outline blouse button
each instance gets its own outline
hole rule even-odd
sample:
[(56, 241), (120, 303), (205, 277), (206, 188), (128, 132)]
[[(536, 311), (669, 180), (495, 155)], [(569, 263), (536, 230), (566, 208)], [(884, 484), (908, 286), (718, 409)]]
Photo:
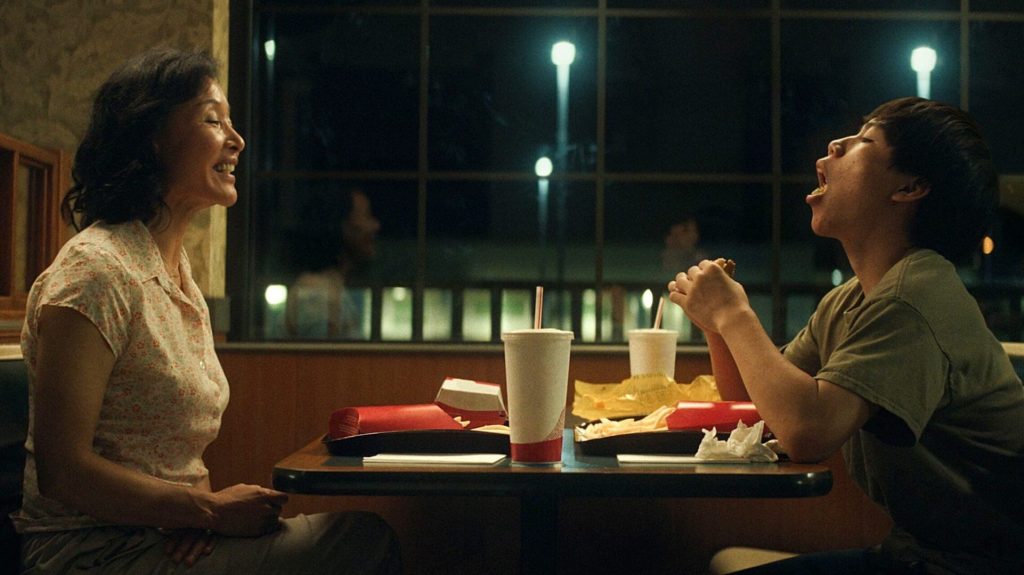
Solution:
[(204, 370), (206, 369), (206, 365), (204, 360), (200, 360), (199, 364), (199, 368), (202, 370)]

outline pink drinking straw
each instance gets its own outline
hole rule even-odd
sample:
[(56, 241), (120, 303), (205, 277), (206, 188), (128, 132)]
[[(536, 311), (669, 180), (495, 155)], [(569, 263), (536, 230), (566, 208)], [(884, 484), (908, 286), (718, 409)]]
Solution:
[(664, 304), (664, 297), (662, 296), (659, 300), (659, 304), (656, 315), (654, 323), (654, 329), (660, 329), (663, 314)]
[(543, 286), (536, 286), (535, 306), (534, 329), (541, 329), (542, 324), (543, 302)]

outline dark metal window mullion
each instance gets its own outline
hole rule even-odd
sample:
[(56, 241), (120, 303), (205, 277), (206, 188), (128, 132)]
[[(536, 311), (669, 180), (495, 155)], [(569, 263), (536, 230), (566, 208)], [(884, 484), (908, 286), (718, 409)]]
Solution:
[[(604, 283), (603, 272), (604, 252), (606, 167), (605, 169), (606, 129), (605, 119), (606, 115), (607, 50), (607, 0), (600, 0), (598, 11), (597, 97), (596, 139), (597, 147), (595, 193), (595, 283), (595, 342), (602, 342), (603, 287)], [(578, 333), (582, 337), (582, 324)], [(578, 295), (582, 301), (582, 292)]]
[[(256, 218), (254, 213), (253, 172), (251, 162), (243, 162), (242, 167), (236, 174), (239, 188), (248, 192), (239, 195), (238, 205), (227, 213), (227, 238), (236, 242), (232, 249), (231, 257), (226, 258), (226, 292), (230, 298), (230, 320), (229, 337), (234, 340), (251, 341), (258, 339), (255, 329), (253, 310), (256, 301), (254, 281), (255, 275), (255, 234), (250, 233), (250, 223)], [(229, 70), (246, 70), (241, 74), (229, 74), (228, 86), (234, 114), (243, 128), (247, 127), (252, 130), (255, 116), (252, 104), (254, 63), (256, 59), (258, 39), (254, 32), (252, 0), (230, 0)]]
[(786, 304), (781, 286), (781, 196), (782, 192), (781, 179), (782, 172), (781, 149), (781, 21), (780, 0), (773, 0), (771, 20), (771, 102), (772, 142), (772, 180), (771, 191), (772, 195), (771, 258), (772, 322), (772, 337), (777, 342), (785, 341), (786, 333)]
[(428, 131), (429, 63), (429, 31), (430, 25), (429, 0), (420, 0), (420, 31), (419, 60), (420, 72), (419, 103), (417, 193), (417, 235), (416, 268), (413, 293), (413, 326), (412, 341), (423, 341), (424, 306), (427, 265), (426, 228), (428, 157)]
[(969, 61), (970, 42), (969, 33), (970, 28), (969, 9), (969, 0), (961, 0), (960, 21), (960, 52), (959, 56), (960, 78), (960, 106), (964, 111), (969, 111), (969, 74), (970, 70)]

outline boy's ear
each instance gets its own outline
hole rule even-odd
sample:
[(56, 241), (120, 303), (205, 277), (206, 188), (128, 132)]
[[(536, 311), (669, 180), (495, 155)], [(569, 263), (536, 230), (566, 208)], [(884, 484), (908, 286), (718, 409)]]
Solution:
[(927, 196), (930, 192), (931, 186), (924, 178), (915, 178), (911, 183), (898, 189), (892, 196), (893, 202), (908, 202), (917, 201)]

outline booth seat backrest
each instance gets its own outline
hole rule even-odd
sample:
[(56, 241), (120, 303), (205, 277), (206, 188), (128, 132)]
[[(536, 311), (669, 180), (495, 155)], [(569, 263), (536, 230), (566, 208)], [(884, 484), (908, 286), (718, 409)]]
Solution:
[(6, 501), (8, 495), (17, 492), (20, 501), (21, 474), (24, 462), (24, 442), (26, 437), (28, 422), (28, 379), (27, 368), (19, 352), (12, 352), (8, 346), (2, 346), (0, 358), (0, 496)]
[(17, 347), (4, 345), (0, 347), (0, 572), (13, 572), (18, 558), (19, 544), (8, 515), (21, 506), (23, 470), (25, 458), (24, 445), (28, 424), (28, 377), (27, 368)]

